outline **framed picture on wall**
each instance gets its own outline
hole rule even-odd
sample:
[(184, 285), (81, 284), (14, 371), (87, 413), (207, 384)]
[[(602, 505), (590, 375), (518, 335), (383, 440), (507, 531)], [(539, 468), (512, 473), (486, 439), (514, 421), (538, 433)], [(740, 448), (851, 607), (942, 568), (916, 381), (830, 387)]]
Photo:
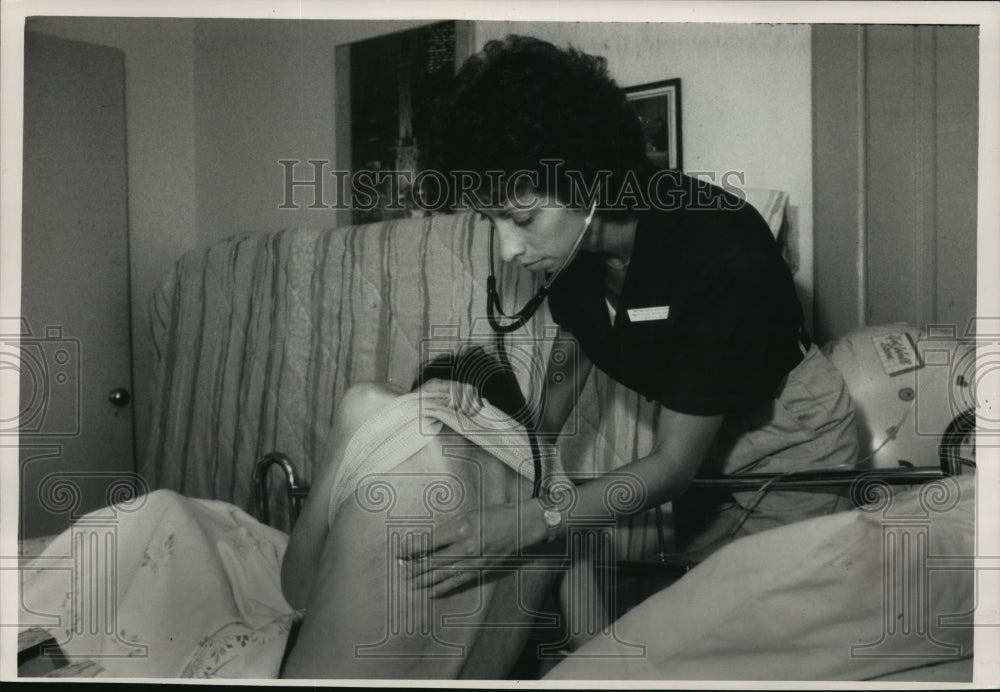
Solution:
[(682, 170), (681, 89), (680, 77), (666, 80), (629, 87), (624, 89), (628, 100), (637, 114), (645, 134), (647, 155), (657, 168)]
[[(350, 103), (350, 170), (395, 172), (414, 175), (423, 167), (424, 152), (438, 104), (447, 92), (456, 69), (471, 52), (471, 23), (463, 21), (445, 21), (363, 40), (349, 45), (349, 93), (339, 96)], [(358, 224), (425, 214), (412, 199), (420, 191), (411, 191), (404, 177), (394, 186), (386, 175), (377, 189), (377, 202), (369, 209), (353, 209), (350, 223)]]

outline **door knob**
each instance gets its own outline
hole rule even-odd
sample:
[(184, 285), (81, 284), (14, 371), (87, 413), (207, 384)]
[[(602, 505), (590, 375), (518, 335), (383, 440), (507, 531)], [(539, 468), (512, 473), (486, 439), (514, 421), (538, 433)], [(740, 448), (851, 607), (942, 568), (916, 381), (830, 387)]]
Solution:
[(114, 388), (109, 395), (109, 401), (115, 406), (120, 408), (126, 406), (130, 401), (130, 395), (127, 389), (121, 388)]

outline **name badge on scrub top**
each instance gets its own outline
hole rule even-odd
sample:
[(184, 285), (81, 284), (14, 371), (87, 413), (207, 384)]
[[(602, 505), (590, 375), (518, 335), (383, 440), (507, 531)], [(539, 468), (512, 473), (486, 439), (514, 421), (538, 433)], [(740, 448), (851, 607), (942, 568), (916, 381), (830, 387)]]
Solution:
[(636, 308), (628, 309), (627, 312), (630, 321), (635, 322), (664, 320), (668, 318), (670, 306), (654, 306), (656, 307)]

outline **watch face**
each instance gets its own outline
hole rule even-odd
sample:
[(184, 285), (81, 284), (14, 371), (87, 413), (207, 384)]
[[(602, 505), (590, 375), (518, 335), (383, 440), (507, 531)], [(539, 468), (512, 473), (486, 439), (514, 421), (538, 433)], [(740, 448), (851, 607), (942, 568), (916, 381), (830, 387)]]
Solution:
[(544, 511), (543, 519), (546, 525), (550, 527), (557, 527), (561, 522), (561, 517), (560, 513), (554, 510), (548, 509)]

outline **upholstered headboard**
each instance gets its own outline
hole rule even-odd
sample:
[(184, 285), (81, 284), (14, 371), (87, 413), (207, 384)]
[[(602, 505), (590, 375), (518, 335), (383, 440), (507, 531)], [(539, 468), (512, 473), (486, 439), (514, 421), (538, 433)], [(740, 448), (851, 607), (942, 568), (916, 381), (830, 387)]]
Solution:
[[(335, 407), (347, 387), (359, 381), (385, 381), (408, 389), (420, 363), (435, 349), (452, 348), (460, 338), (490, 342), (492, 335), (484, 320), (487, 226), (469, 214), (400, 220), (329, 230), (292, 230), (235, 237), (185, 255), (157, 291), (151, 307), (152, 340), (155, 346), (155, 400), (151, 435), (141, 472), (154, 488), (168, 488), (191, 496), (224, 499), (250, 509), (251, 469), (268, 452), (279, 451), (289, 455), (307, 482), (317, 461), (324, 458)], [(562, 442), (567, 470), (595, 472), (623, 465), (651, 448), (654, 406), (596, 371), (590, 378), (567, 430), (576, 432)], [(508, 348), (525, 392), (537, 391), (556, 332), (545, 305), (534, 321), (508, 338)], [(535, 292), (536, 278), (514, 264), (500, 274), (507, 309), (518, 307)]]

